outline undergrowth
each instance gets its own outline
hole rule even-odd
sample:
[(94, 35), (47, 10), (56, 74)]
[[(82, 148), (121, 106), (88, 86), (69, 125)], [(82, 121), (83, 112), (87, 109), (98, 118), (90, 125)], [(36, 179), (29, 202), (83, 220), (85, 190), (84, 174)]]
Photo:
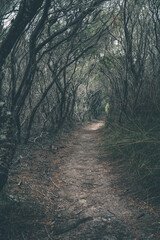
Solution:
[(158, 127), (151, 128), (147, 128), (139, 124), (133, 123), (125, 126), (121, 126), (117, 124), (107, 126), (107, 131), (106, 132), (104, 141), (106, 150), (110, 152), (113, 160), (115, 161), (124, 158), (129, 171), (137, 182), (140, 182), (144, 188), (156, 194), (160, 194), (160, 138), (159, 134)]
[(13, 240), (32, 239), (31, 234), (32, 236), (33, 230), (37, 236), (38, 234), (42, 237), (37, 239), (45, 239), (46, 233), (42, 233), (44, 232), (44, 223), (46, 208), (40, 202), (36, 202), (35, 200), (30, 197), (29, 198), (24, 200), (20, 200), (17, 195), (14, 195), (14, 196), (10, 194), (10, 191), (6, 186), (0, 194), (0, 240)]

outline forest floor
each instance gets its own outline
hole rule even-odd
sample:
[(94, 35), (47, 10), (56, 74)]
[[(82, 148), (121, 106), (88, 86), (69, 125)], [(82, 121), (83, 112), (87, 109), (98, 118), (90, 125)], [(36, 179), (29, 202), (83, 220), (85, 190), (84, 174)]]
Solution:
[(57, 145), (44, 145), (35, 149), (35, 145), (28, 148), (20, 155), (16, 157), (10, 172), (8, 184), (8, 194), (3, 204), (1, 201), (0, 224), (0, 240), (55, 240), (59, 239), (66, 240), (123, 240), (152, 240), (160, 239), (160, 227), (159, 204), (155, 205), (148, 201), (144, 201), (144, 196), (141, 196), (139, 188), (129, 180), (124, 164), (120, 162), (112, 163), (107, 156), (103, 148), (102, 139), (102, 131), (103, 121), (94, 121), (84, 126), (78, 127), (78, 129), (72, 131), (67, 137), (63, 136)]

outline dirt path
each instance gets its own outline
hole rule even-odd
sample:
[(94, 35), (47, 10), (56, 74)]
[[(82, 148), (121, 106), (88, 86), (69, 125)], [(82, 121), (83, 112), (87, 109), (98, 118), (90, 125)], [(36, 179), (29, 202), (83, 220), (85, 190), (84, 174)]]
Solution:
[[(62, 145), (58, 150), (50, 152), (47, 149), (29, 154), (21, 163), (18, 169), (12, 169), (10, 180), (10, 185), (16, 182), (18, 186), (13, 190), (13, 195), (18, 194), (21, 205), (17, 207), (20, 213), (18, 217), (23, 218), (23, 224), (12, 233), (13, 238), (9, 237), (4, 239), (22, 239), (31, 240), (46, 239), (54, 240), (58, 239), (67, 240), (102, 240), (100, 239), (109, 240), (148, 240), (159, 239), (155, 232), (154, 226), (159, 223), (158, 217), (147, 208), (143, 208), (128, 199), (125, 194), (118, 194), (113, 187), (113, 183), (117, 181), (117, 175), (110, 172), (110, 166), (102, 163), (99, 149), (100, 139), (99, 128), (103, 125), (103, 121), (95, 121), (80, 129), (75, 131), (69, 143), (65, 146)], [(128, 190), (124, 189), (123, 193)]]
[(55, 216), (55, 226), (54, 235), (59, 235), (60, 233), (64, 233), (59, 239), (106, 239), (110, 240), (123, 239), (134, 239), (134, 235), (130, 232), (128, 228), (123, 222), (123, 215), (131, 215), (131, 213), (128, 209), (124, 207), (124, 202), (119, 199), (119, 197), (112, 193), (112, 190), (110, 184), (111, 179), (108, 179), (107, 175), (107, 171), (99, 161), (98, 142), (98, 138), (96, 130), (103, 125), (103, 122), (96, 122), (87, 126), (81, 132), (77, 134), (77, 141), (73, 152), (66, 161), (66, 165), (61, 175), (61, 179), (66, 185), (58, 191), (59, 199), (57, 206), (58, 212), (57, 219)]
[[(142, 218), (142, 224), (140, 218), (143, 217), (144, 212), (140, 209), (126, 201), (125, 198), (116, 194), (112, 187), (112, 183), (117, 176), (111, 176), (108, 168), (104, 166), (101, 162), (99, 154), (99, 142), (98, 140), (99, 134), (97, 130), (104, 124), (100, 121), (95, 121), (93, 124), (87, 125), (84, 129), (77, 133), (76, 141), (74, 145), (74, 152), (69, 156), (65, 162), (64, 169), (60, 174), (61, 181), (65, 183), (58, 192), (58, 198), (57, 207), (58, 213), (54, 220), (55, 228), (53, 233), (56, 240), (56, 235), (63, 233), (60, 237), (60, 239), (106, 239), (110, 240), (131, 239), (136, 239), (136, 235), (137, 235), (138, 239), (154, 239), (154, 234), (148, 233), (144, 231), (148, 224), (150, 225), (152, 216), (149, 214), (145, 219), (145, 225)], [(133, 234), (133, 230), (138, 230), (137, 234)], [(129, 226), (128, 221), (132, 226), (132, 232)], [(141, 226), (139, 228), (136, 223)]]

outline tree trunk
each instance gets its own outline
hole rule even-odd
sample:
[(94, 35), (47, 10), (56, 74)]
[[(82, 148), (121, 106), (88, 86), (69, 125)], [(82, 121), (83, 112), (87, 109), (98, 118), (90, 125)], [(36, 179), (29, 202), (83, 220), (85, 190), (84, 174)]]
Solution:
[[(4, 106), (0, 106), (0, 113), (1, 111), (0, 118), (0, 161), (0, 192), (7, 181), (8, 177), (8, 170), (11, 164), (14, 154), (16, 147), (15, 129), (14, 122), (13, 118), (11, 116), (11, 112), (7, 111), (7, 110)], [(1, 105), (3, 105), (2, 103), (1, 101)]]
[(3, 67), (8, 56), (10, 54), (13, 47), (16, 42), (21, 35), (28, 23), (30, 22), (37, 12), (37, 11), (41, 6), (43, 2), (43, 0), (27, 0), (29, 1), (22, 0), (20, 6), (19, 11), (8, 32), (6, 36), (0, 45), (0, 192), (7, 181), (8, 175), (8, 171), (12, 161), (16, 146), (15, 131), (15, 126), (14, 122), (13, 115), (12, 113), (8, 111), (7, 107), (6, 107), (2, 97), (2, 84), (4, 79), (3, 72)]

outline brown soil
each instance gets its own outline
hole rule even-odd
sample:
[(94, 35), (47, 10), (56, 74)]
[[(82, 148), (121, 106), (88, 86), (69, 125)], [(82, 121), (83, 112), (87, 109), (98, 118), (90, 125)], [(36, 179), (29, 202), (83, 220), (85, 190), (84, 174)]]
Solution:
[(118, 164), (114, 165), (108, 160), (103, 151), (100, 126), (103, 127), (103, 121), (95, 121), (72, 132), (67, 139), (62, 139), (58, 146), (43, 146), (43, 149), (30, 150), (18, 158), (11, 170), (9, 180), (9, 198), (7, 197), (0, 216), (1, 225), (0, 228), (0, 239), (3, 240), (54, 240), (58, 239), (67, 240), (102, 240), (143, 240), (160, 239), (160, 218), (158, 212), (158, 206), (156, 210), (146, 202), (139, 197), (134, 197), (137, 193), (132, 185), (126, 184), (126, 173), (124, 177), (124, 169), (123, 164)]

